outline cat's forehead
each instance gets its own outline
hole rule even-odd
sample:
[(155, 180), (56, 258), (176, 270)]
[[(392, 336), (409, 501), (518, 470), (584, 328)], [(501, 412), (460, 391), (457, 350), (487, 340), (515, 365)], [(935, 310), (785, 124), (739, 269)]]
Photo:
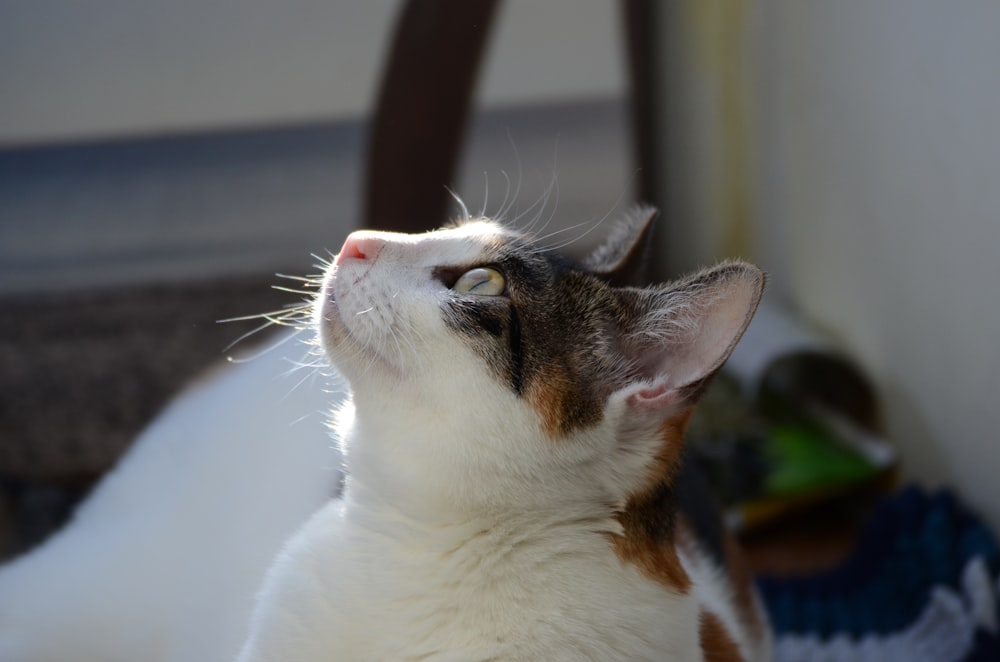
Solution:
[(518, 235), (517, 233), (497, 221), (485, 217), (481, 217), (454, 223), (444, 228), (432, 231), (418, 236), (429, 237), (438, 236), (449, 239), (458, 240), (466, 239), (474, 241), (479, 241), (488, 243), (498, 241), (505, 241)]
[(373, 237), (392, 248), (387, 252), (400, 260), (416, 265), (441, 266), (445, 265), (470, 266), (479, 263), (497, 261), (513, 253), (522, 252), (528, 245), (519, 233), (495, 221), (484, 218), (479, 218), (420, 234), (410, 234), (364, 231), (353, 233), (355, 237)]
[(499, 250), (517, 240), (519, 236), (516, 232), (491, 219), (481, 218), (467, 221), (448, 227), (423, 234), (413, 236), (414, 243), (431, 246), (437, 249), (450, 249), (458, 251), (464, 250), (490, 252)]

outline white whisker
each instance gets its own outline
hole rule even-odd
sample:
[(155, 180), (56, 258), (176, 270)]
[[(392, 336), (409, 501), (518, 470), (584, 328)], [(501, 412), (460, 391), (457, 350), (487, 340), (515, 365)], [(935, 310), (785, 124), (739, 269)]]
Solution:
[(489, 178), (488, 174), (485, 170), (483, 173), (484, 177), (484, 191), (483, 202), (480, 208), (478, 215), (480, 218), (486, 215), (488, 207), (489, 193)]
[[(291, 396), (308, 381), (315, 381), (319, 372), (314, 370), (305, 373), (289, 390), (284, 397), (287, 398)], [(296, 369), (302, 368), (299, 365)]]
[(272, 285), (271, 289), (288, 293), (302, 295), (308, 297), (312, 297), (316, 295), (316, 292), (305, 291), (278, 285)]
[(332, 253), (329, 249), (324, 249), (330, 257), (328, 259), (320, 256), (315, 253), (311, 253), (310, 256), (317, 261), (318, 264), (313, 266), (324, 271), (331, 266), (336, 258), (336, 254)]
[(298, 313), (307, 313), (311, 307), (311, 304), (304, 303), (300, 303), (279, 310), (256, 314), (222, 319), (216, 321), (216, 323), (227, 323), (259, 319), (286, 318)]
[(461, 220), (464, 222), (468, 222), (470, 218), (469, 212), (463, 200), (456, 194), (454, 190), (447, 186), (445, 188), (460, 208), (462, 215)]
[(511, 225), (516, 225), (523, 218), (534, 210), (538, 210), (530, 223), (528, 223), (523, 232), (530, 233), (538, 219), (542, 210), (544, 210), (555, 183), (554, 177), (549, 182), (546, 188), (540, 196), (527, 208), (511, 220)]
[[(304, 329), (297, 329), (292, 333), (283, 337), (273, 343), (263, 350), (246, 357), (238, 357), (228, 356), (226, 361), (239, 364), (249, 362), (267, 354), (288, 342), (290, 340), (297, 337)], [(223, 351), (227, 351), (244, 338), (261, 329), (257, 329), (252, 332), (246, 334), (232, 343)], [(264, 328), (269, 325), (264, 325)]]
[[(497, 216), (498, 219), (506, 219), (506, 218), (515, 204), (519, 196), (523, 177), (523, 168), (518, 149), (511, 133), (508, 128), (507, 133), (507, 137), (514, 155), (517, 171), (517, 182), (513, 194), (508, 197), (505, 193), (504, 203), (498, 211)], [(507, 177), (508, 189), (507, 193), (510, 193), (510, 181)]]
[(276, 273), (275, 276), (286, 279), (300, 281), (309, 285), (313, 285), (318, 286), (322, 284), (323, 276), (321, 275), (303, 276), (291, 275), (280, 273)]

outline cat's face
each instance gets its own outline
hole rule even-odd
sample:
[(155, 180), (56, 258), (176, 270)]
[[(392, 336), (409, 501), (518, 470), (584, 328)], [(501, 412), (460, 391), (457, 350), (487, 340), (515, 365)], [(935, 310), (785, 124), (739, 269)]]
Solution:
[(352, 234), (336, 259), (328, 281), (322, 312), (323, 336), (329, 356), (358, 389), (417, 395), (423, 390), (449, 392), (455, 408), (475, 406), (475, 399), (504, 399), (497, 391), (516, 398), (535, 410), (553, 437), (600, 419), (603, 400), (623, 369), (619, 330), (627, 313), (609, 287), (594, 277), (573, 269), (563, 257), (540, 250), (495, 223), (479, 221), (422, 235), (359, 232)]
[[(441, 471), (480, 495), (522, 489), (537, 480), (565, 493), (564, 481), (587, 480), (617, 500), (633, 492), (664, 443), (663, 424), (688, 409), (697, 386), (721, 364), (753, 313), (763, 282), (760, 272), (748, 265), (729, 265), (674, 286), (640, 289), (611, 286), (633, 256), (646, 224), (634, 220), (580, 266), (531, 243), (530, 239), (491, 221), (481, 220), (421, 235), (362, 232), (351, 234), (328, 272), (317, 311), (322, 344), (334, 364), (351, 383), (367, 449), (348, 450), (383, 468), (386, 481), (414, 479)], [(583, 466), (599, 471), (603, 478), (586, 477)], [(507, 477), (494, 486), (496, 473)]]

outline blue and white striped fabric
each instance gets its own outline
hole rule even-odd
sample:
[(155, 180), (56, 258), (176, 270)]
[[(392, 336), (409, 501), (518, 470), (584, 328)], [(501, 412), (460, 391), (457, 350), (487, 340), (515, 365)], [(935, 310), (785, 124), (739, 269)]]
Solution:
[(1000, 548), (991, 532), (947, 491), (928, 496), (917, 488), (911, 488), (882, 502), (859, 539), (857, 549), (848, 560), (834, 570), (807, 578), (785, 579), (761, 578), (760, 585), (776, 631), (776, 661), (781, 662), (882, 662), (898, 660), (912, 662), (1000, 661)]

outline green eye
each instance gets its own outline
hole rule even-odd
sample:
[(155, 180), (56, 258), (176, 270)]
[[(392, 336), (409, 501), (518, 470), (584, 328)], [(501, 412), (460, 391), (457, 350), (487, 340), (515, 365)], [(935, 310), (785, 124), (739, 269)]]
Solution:
[(454, 284), (452, 289), (460, 293), (472, 294), (488, 296), (498, 296), (504, 293), (505, 287), (505, 280), (503, 275), (495, 269), (486, 267), (479, 267), (471, 270), (463, 274)]

